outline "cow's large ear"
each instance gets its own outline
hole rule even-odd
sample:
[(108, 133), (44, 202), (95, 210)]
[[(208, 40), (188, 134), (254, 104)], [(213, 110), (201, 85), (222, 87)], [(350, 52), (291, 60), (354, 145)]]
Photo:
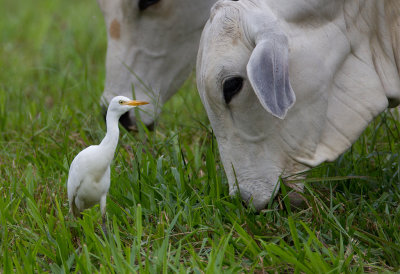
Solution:
[(295, 94), (292, 89), (289, 79), (288, 66), (288, 38), (283, 34), (272, 33), (258, 40), (247, 65), (247, 72), (249, 80), (258, 98), (265, 109), (273, 115), (281, 119), (285, 117), (288, 110), (292, 107), (296, 100)]

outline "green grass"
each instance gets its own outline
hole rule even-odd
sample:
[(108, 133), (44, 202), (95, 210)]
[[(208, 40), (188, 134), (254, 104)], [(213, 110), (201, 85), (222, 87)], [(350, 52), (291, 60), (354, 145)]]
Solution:
[(132, 135), (122, 130), (120, 143), (112, 169), (112, 180), (107, 209), (107, 220), (111, 235), (106, 239), (101, 232), (99, 206), (85, 212), (83, 220), (74, 220), (68, 213), (66, 182), (69, 165), (75, 155), (87, 145), (99, 143), (105, 130), (99, 102), (104, 82), (106, 39), (103, 19), (95, 1), (68, 1), (54, 0), (22, 1), (0, 0), (0, 272), (36, 273), (40, 272), (121, 273), (140, 272), (144, 273), (291, 272), (301, 273), (386, 272), (400, 271), (400, 212), (399, 125), (397, 112), (383, 114), (374, 121), (352, 148), (333, 163), (324, 164), (307, 173), (305, 197), (309, 206), (304, 210), (292, 210), (283, 193), (264, 211), (257, 213), (243, 206), (239, 198), (229, 197), (227, 181), (220, 162), (216, 143), (197, 93), (194, 80), (190, 79), (176, 96), (166, 105), (156, 132)]

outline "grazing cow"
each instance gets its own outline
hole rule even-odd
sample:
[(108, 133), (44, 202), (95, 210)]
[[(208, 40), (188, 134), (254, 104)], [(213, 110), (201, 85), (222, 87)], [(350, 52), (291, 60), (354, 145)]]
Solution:
[(210, 17), (203, 31), (197, 62), (197, 83), (199, 92), (218, 142), (221, 157), (229, 182), (231, 195), (238, 191), (244, 201), (251, 201), (257, 210), (263, 209), (279, 187), (279, 178), (298, 173), (326, 161), (332, 161), (351, 146), (372, 119), (387, 108), (397, 106), (400, 101), (400, 0), (394, 0), (295, 0), (248, 0), (230, 1), (224, 0), (216, 3), (212, 9)]
[[(147, 101), (152, 103), (144, 107), (141, 117), (144, 124), (151, 127), (160, 110), (161, 106), (177, 91), (194, 67), (195, 59), (202, 29), (209, 15), (210, 8), (217, 0), (97, 0), (103, 13), (107, 29), (108, 44), (106, 62), (106, 79), (105, 88), (102, 98), (105, 105), (116, 95), (123, 95), (127, 97), (132, 97), (132, 89), (136, 98)], [(121, 118), (122, 124), (127, 128), (134, 129), (136, 125), (134, 112), (132, 110)]]

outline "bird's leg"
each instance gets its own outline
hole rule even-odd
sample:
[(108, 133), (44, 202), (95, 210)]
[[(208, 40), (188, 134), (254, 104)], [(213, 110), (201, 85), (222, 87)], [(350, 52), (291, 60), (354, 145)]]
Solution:
[(106, 224), (106, 218), (105, 213), (102, 217), (102, 229), (106, 237), (107, 237), (108, 233), (107, 227)]
[(106, 223), (106, 195), (105, 195), (101, 197), (100, 202), (100, 207), (102, 218), (102, 229), (106, 237), (107, 237), (108, 233)]

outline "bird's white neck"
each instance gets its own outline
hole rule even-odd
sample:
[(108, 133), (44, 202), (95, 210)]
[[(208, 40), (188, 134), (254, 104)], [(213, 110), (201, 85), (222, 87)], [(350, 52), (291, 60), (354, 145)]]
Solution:
[(106, 157), (110, 157), (110, 162), (114, 156), (115, 151), (118, 143), (119, 135), (119, 128), (118, 126), (119, 116), (111, 112), (108, 112), (106, 118), (107, 132), (104, 138), (100, 144), (99, 146), (103, 148), (102, 149), (105, 153)]

